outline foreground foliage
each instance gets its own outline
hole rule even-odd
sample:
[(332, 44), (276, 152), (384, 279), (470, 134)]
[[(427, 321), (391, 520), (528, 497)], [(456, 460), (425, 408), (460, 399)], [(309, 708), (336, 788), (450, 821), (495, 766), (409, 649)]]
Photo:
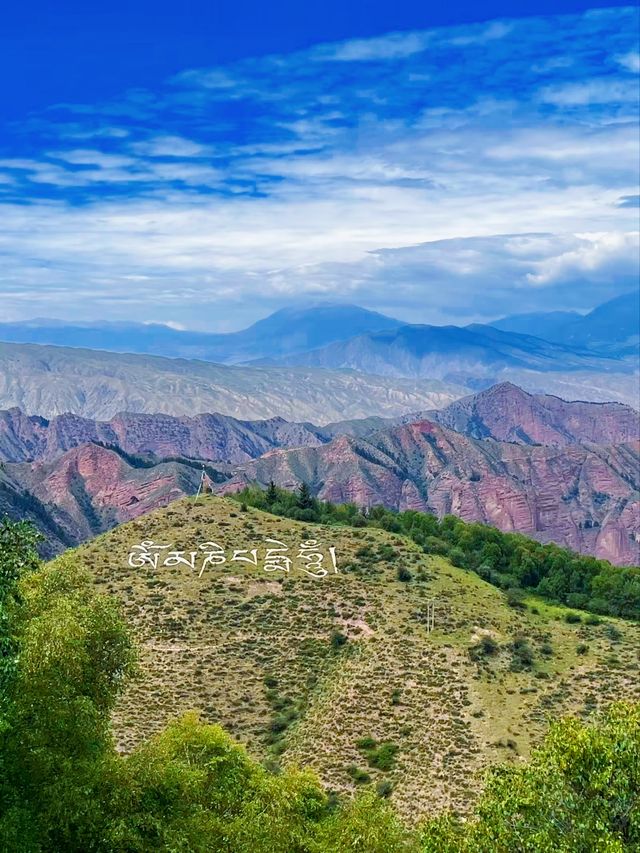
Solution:
[(98, 594), (71, 554), (52, 565), (40, 566), (35, 551), (37, 539), (27, 525), (4, 523), (0, 528), (0, 678), (0, 849), (20, 853), (51, 851), (209, 851), (216, 853), (393, 853), (479, 853), (483, 851), (620, 851), (636, 849), (640, 841), (638, 802), (640, 755), (640, 709), (626, 705), (613, 706), (598, 725), (588, 726), (569, 719), (555, 725), (529, 765), (493, 770), (475, 815), (464, 824), (447, 814), (412, 832), (403, 827), (388, 803), (371, 790), (351, 802), (337, 803), (324, 791), (315, 774), (293, 769), (274, 775), (255, 761), (218, 726), (202, 724), (195, 714), (186, 715), (126, 757), (116, 753), (109, 724), (112, 708), (127, 679), (135, 672), (135, 651), (112, 599)]
[(432, 822), (424, 836), (423, 853), (482, 853), (486, 851), (521, 851), (525, 853), (597, 853), (640, 849), (640, 707), (622, 704), (612, 705), (597, 725), (589, 726), (570, 718), (553, 725), (543, 745), (525, 766), (496, 768), (489, 776), (487, 785), (473, 820), (462, 824), (449, 815)]
[(283, 490), (271, 483), (265, 491), (257, 487), (249, 487), (233, 496), (242, 503), (296, 520), (318, 523), (376, 527), (392, 532), (408, 535), (428, 553), (446, 555), (455, 566), (474, 571), (485, 580), (503, 589), (526, 589), (550, 600), (601, 614), (640, 619), (640, 567), (617, 567), (606, 561), (578, 554), (553, 544), (543, 544), (519, 534), (502, 532), (491, 526), (465, 522), (454, 516), (446, 516), (440, 520), (433, 515), (412, 510), (398, 513), (380, 506), (365, 511), (352, 504), (337, 505), (313, 498), (304, 482), (297, 493)]

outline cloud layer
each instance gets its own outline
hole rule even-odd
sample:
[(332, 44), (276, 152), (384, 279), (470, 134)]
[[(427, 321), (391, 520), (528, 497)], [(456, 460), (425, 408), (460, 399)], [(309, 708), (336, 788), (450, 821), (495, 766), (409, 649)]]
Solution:
[(7, 318), (44, 315), (82, 319), (96, 318), (169, 320), (213, 330), (236, 327), (292, 300), (313, 298), (348, 299), (416, 320), (444, 322), (492, 318), (502, 313), (548, 308), (585, 308), (632, 287), (637, 272), (638, 100), (637, 10), (617, 8), (568, 17), (513, 20), (319, 45), (300, 53), (246, 60), (227, 67), (187, 70), (152, 91), (130, 91), (106, 104), (61, 104), (8, 130), (0, 156), (0, 286)]

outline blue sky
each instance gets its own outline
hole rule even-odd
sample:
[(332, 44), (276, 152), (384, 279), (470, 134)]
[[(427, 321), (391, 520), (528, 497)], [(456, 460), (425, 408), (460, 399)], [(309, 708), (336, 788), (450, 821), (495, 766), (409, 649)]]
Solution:
[(188, 327), (222, 330), (240, 327), (278, 307), (298, 301), (345, 300), (421, 322), (469, 322), (521, 311), (589, 307), (635, 286), (638, 254), (638, 11), (631, 8), (585, 9), (590, 4), (518, 4), (536, 16), (510, 19), (507, 3), (455, 4), (436, 12), (418, 4), (347, 4), (343, 0), (309, 13), (298, 4), (182, 4), (180, 16), (163, 5), (134, 4), (135, 14), (117, 2), (89, 18), (71, 4), (9, 11), (0, 44), (6, 92), (0, 100), (0, 288), (6, 320), (48, 315), (68, 319), (129, 319), (170, 321)]

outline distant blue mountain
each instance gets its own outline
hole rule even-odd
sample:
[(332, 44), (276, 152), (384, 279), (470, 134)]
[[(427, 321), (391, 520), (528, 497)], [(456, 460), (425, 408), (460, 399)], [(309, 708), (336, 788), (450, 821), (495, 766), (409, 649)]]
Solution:
[(280, 310), (246, 329), (235, 333), (217, 334), (178, 330), (162, 324), (112, 323), (95, 323), (69, 324), (55, 320), (39, 320), (11, 323), (0, 323), (0, 340), (7, 342), (47, 344), (69, 347), (78, 347), (119, 352), (160, 355), (168, 357), (193, 358), (222, 363), (238, 363), (263, 358), (274, 358), (321, 347), (334, 342), (369, 332), (392, 328), (400, 325), (398, 320), (352, 305), (319, 305), (308, 308), (289, 308)]
[(640, 288), (604, 303), (585, 315), (580, 315), (574, 312), (564, 312), (536, 313), (508, 316), (492, 323), (493, 327), (504, 331), (530, 334), (565, 345), (583, 347), (607, 353), (621, 355), (630, 355), (637, 353), (640, 336)]
[(510, 381), (533, 393), (554, 393), (567, 399), (604, 400), (616, 399), (638, 406), (638, 385), (637, 366), (633, 360), (551, 342), (532, 336), (503, 331), (490, 326), (474, 325), (463, 328), (451, 326), (405, 325), (393, 329), (369, 333), (307, 352), (258, 362), (339, 369), (351, 369), (387, 377), (436, 379), (476, 389), (481, 389), (500, 382)]
[(637, 292), (613, 299), (584, 316), (566, 312), (543, 313), (506, 318), (491, 325), (450, 326), (408, 325), (387, 316), (352, 305), (328, 304), (280, 310), (240, 332), (220, 334), (176, 330), (167, 326), (124, 323), (66, 324), (56, 320), (0, 324), (0, 341), (45, 344), (235, 364), (306, 366), (353, 370), (390, 377), (439, 380), (477, 390), (502, 381), (511, 381), (534, 393), (555, 393), (569, 399), (618, 400), (638, 405), (637, 349), (640, 302)]
[(492, 327), (508, 332), (531, 335), (550, 341), (564, 343), (564, 331), (568, 325), (580, 320), (582, 315), (577, 312), (565, 311), (556, 311), (554, 312), (533, 312), (507, 316), (491, 323)]

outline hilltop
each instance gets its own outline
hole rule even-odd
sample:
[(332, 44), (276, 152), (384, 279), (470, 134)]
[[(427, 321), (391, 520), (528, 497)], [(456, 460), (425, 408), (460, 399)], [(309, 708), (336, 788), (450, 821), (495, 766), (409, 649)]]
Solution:
[[(312, 765), (329, 787), (345, 792), (372, 782), (390, 784), (392, 800), (407, 819), (414, 820), (450, 804), (465, 812), (479, 787), (483, 768), (497, 761), (520, 759), (541, 736), (549, 720), (568, 710), (586, 716), (615, 698), (638, 696), (637, 653), (640, 630), (634, 623), (575, 615), (567, 622), (567, 609), (536, 601), (512, 608), (501, 591), (438, 556), (426, 556), (412, 541), (380, 530), (312, 525), (276, 517), (223, 498), (208, 496), (195, 504), (187, 498), (120, 526), (76, 550), (100, 587), (120, 599), (141, 649), (142, 678), (127, 691), (116, 712), (115, 725), (121, 748), (128, 749), (184, 709), (199, 708), (207, 720), (220, 722), (259, 757), (271, 763)], [(295, 558), (302, 541), (318, 540), (327, 565), (334, 546), (339, 572), (313, 579), (294, 567), (289, 574), (239, 562), (193, 571), (186, 566), (130, 568), (127, 560), (134, 546), (149, 540), (187, 551), (205, 542), (218, 542), (230, 557), (233, 549), (258, 549), (263, 557), (266, 537), (286, 543)], [(435, 601), (435, 630), (427, 631), (427, 601)]]

